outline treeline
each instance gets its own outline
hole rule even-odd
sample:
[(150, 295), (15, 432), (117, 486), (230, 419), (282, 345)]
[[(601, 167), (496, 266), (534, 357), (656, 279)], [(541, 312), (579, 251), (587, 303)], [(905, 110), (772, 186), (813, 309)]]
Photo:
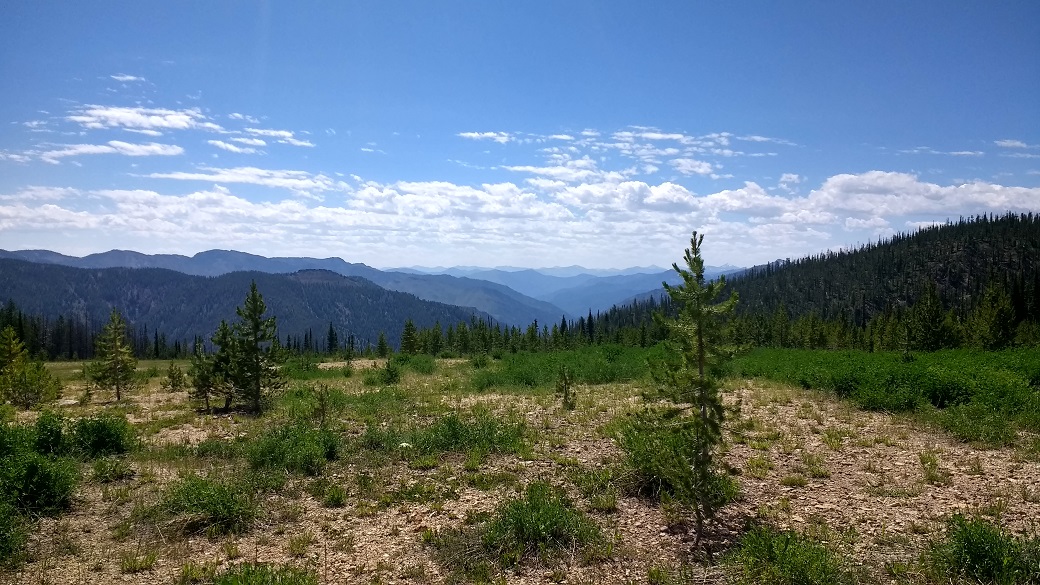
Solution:
[[(89, 315), (79, 314), (61, 315), (55, 318), (25, 313), (10, 300), (0, 309), (0, 331), (10, 325), (33, 358), (48, 360), (89, 360), (95, 357), (96, 339), (106, 323), (92, 319)], [(147, 359), (175, 359), (187, 357), (191, 351), (189, 345), (183, 340), (168, 340), (165, 333), (149, 328), (147, 324), (134, 325), (127, 325), (127, 337), (135, 355)]]

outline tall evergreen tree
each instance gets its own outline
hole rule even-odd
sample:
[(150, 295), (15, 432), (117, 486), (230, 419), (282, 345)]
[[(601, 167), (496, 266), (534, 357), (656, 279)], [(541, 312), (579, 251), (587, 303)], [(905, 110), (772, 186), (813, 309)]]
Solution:
[(88, 375), (93, 384), (100, 388), (114, 391), (118, 402), (123, 394), (137, 387), (135, 376), (137, 363), (126, 337), (126, 323), (117, 310), (113, 308), (109, 320), (96, 342), (96, 361), (88, 367)]
[(251, 411), (260, 413), (265, 392), (280, 385), (278, 370), (271, 357), (268, 344), (272, 342), (276, 333), (276, 317), (264, 317), (267, 308), (254, 280), (242, 307), (235, 308), (240, 320), (233, 328), (237, 340), (235, 344), (237, 352), (233, 373), (236, 390)]
[(720, 503), (718, 471), (715, 456), (722, 439), (724, 412), (720, 391), (721, 366), (729, 356), (722, 343), (724, 321), (734, 310), (738, 300), (735, 292), (726, 300), (715, 303), (725, 286), (724, 276), (713, 282), (705, 282), (701, 247), (704, 237), (693, 231), (691, 245), (684, 253), (685, 268), (673, 263), (673, 268), (683, 280), (681, 284), (672, 286), (665, 283), (664, 287), (678, 313), (675, 318), (668, 318), (662, 313), (655, 313), (655, 320), (669, 333), (666, 342), (667, 357), (651, 371), (662, 386), (663, 395), (678, 404), (689, 404), (696, 412), (688, 420), (692, 446), (692, 495), (698, 540), (702, 534), (705, 524), (712, 520)]
[(405, 322), (402, 334), (400, 352), (407, 354), (417, 354), (420, 350), (419, 338), (417, 329), (413, 321), (409, 318)]
[(326, 342), (326, 349), (327, 353), (332, 354), (336, 353), (339, 348), (339, 343), (338, 334), (330, 321)]

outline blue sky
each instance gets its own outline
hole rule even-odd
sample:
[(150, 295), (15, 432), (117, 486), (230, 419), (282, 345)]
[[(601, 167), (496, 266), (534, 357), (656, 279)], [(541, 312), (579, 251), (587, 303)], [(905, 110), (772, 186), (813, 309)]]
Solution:
[(471, 2), (20, 2), (0, 7), (0, 226), (0, 249), (44, 248), (75, 255), (117, 249), (189, 254), (218, 247), (266, 255), (336, 256), (377, 266), (481, 265), (618, 267), (669, 263), (679, 259), (693, 229), (703, 232), (707, 263), (747, 265), (849, 246), (959, 215), (1040, 210), (1040, 3), (1034, 2), (658, 2)]

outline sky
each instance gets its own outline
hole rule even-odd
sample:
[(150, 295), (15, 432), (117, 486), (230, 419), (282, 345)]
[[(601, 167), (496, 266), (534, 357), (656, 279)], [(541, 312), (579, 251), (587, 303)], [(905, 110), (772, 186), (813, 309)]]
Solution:
[(0, 11), (0, 249), (46, 249), (77, 256), (114, 249), (189, 255), (216, 247), (270, 256), (338, 257), (375, 266), (667, 266), (680, 259), (694, 229), (703, 235), (706, 264), (743, 266), (851, 247), (965, 215), (1040, 211), (1040, 1), (716, 2), (525, 1), (207, 2), (4, 2)]

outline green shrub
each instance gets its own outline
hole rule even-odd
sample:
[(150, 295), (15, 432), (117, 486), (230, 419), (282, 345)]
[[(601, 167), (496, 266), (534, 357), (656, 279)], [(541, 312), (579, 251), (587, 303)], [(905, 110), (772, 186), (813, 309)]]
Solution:
[(728, 556), (727, 561), (739, 570), (738, 581), (746, 583), (767, 583), (781, 585), (816, 585), (854, 583), (853, 576), (842, 568), (842, 564), (835, 554), (822, 545), (794, 532), (776, 530), (763, 526), (754, 527), (745, 534), (736, 550)]
[(0, 568), (14, 566), (20, 563), (24, 554), (24, 548), (28, 538), (28, 531), (23, 518), (12, 504), (0, 499)]
[(515, 567), (530, 558), (548, 560), (562, 551), (583, 551), (590, 559), (609, 555), (609, 543), (596, 523), (574, 507), (563, 492), (544, 482), (535, 482), (527, 486), (521, 497), (501, 504), (485, 522), (477, 525), (425, 533), (424, 540), (435, 549), (434, 557), (440, 564), (473, 580), (487, 582), (493, 577), (495, 567)]
[(258, 507), (247, 487), (241, 483), (224, 482), (195, 475), (189, 475), (168, 486), (158, 505), (158, 511), (165, 514), (182, 517), (184, 531), (214, 534), (239, 533), (247, 531), (251, 526), (258, 513)]
[(248, 444), (246, 451), (246, 457), (253, 469), (278, 468), (293, 473), (302, 473), (308, 475), (316, 475), (321, 472), (326, 462), (338, 458), (340, 443), (339, 436), (327, 429), (311, 427), (296, 423), (290, 423), (270, 430)]
[(282, 566), (262, 564), (245, 563), (230, 567), (215, 577), (212, 585), (317, 585), (318, 581), (316, 574), (311, 571), (296, 568), (289, 566)]
[(66, 453), (69, 449), (68, 440), (65, 433), (66, 422), (62, 415), (53, 411), (47, 410), (41, 412), (35, 424), (35, 450), (43, 454), (58, 455)]
[(417, 355), (399, 354), (390, 360), (400, 368), (410, 370), (420, 374), (427, 375), (431, 374), (435, 371), (436, 363), (433, 356), (422, 354)]
[(926, 570), (935, 578), (948, 582), (962, 576), (976, 582), (1005, 584), (1020, 583), (1040, 583), (1040, 554), (1040, 539), (1025, 540), (1017, 538), (1003, 530), (998, 526), (980, 518), (969, 519), (957, 513), (948, 520), (945, 538), (933, 543), (925, 557)]
[(628, 492), (659, 500), (663, 497), (682, 505), (690, 505), (696, 502), (698, 493), (713, 506), (720, 507), (734, 500), (739, 494), (739, 488), (734, 480), (719, 470), (712, 473), (709, 485), (698, 485), (693, 470), (696, 443), (692, 435), (697, 430), (674, 411), (648, 411), (628, 418), (617, 429), (615, 437), (625, 456), (625, 464), (629, 471), (622, 484)]
[(7, 459), (3, 462), (7, 468), (4, 473), (4, 493), (22, 512), (46, 515), (54, 515), (68, 508), (79, 477), (78, 469), (75, 462), (69, 459), (48, 457), (35, 452), (23, 452)]
[(121, 458), (115, 457), (106, 457), (95, 460), (93, 467), (92, 479), (100, 483), (108, 483), (133, 477), (134, 471), (126, 461)]
[(132, 427), (125, 417), (112, 414), (103, 413), (95, 416), (81, 418), (74, 421), (71, 430), (71, 440), (76, 452), (89, 458), (126, 453), (132, 450), (136, 443), (134, 431)]
[(488, 410), (477, 410), (471, 417), (462, 417), (455, 411), (440, 418), (430, 426), (413, 430), (409, 435), (408, 442), (420, 453), (464, 452), (471, 451), (509, 453), (516, 453), (521, 449), (526, 427), (523, 421), (518, 419), (503, 421)]
[(51, 373), (42, 362), (24, 359), (18, 359), (3, 371), (0, 375), (0, 400), (9, 400), (12, 404), (21, 408), (30, 408), (42, 402), (54, 400), (61, 396), (62, 388), (61, 381)]
[(241, 456), (242, 452), (243, 442), (235, 440), (230, 441), (221, 439), (211, 438), (207, 438), (195, 445), (194, 449), (194, 456), (203, 458), (232, 459)]

